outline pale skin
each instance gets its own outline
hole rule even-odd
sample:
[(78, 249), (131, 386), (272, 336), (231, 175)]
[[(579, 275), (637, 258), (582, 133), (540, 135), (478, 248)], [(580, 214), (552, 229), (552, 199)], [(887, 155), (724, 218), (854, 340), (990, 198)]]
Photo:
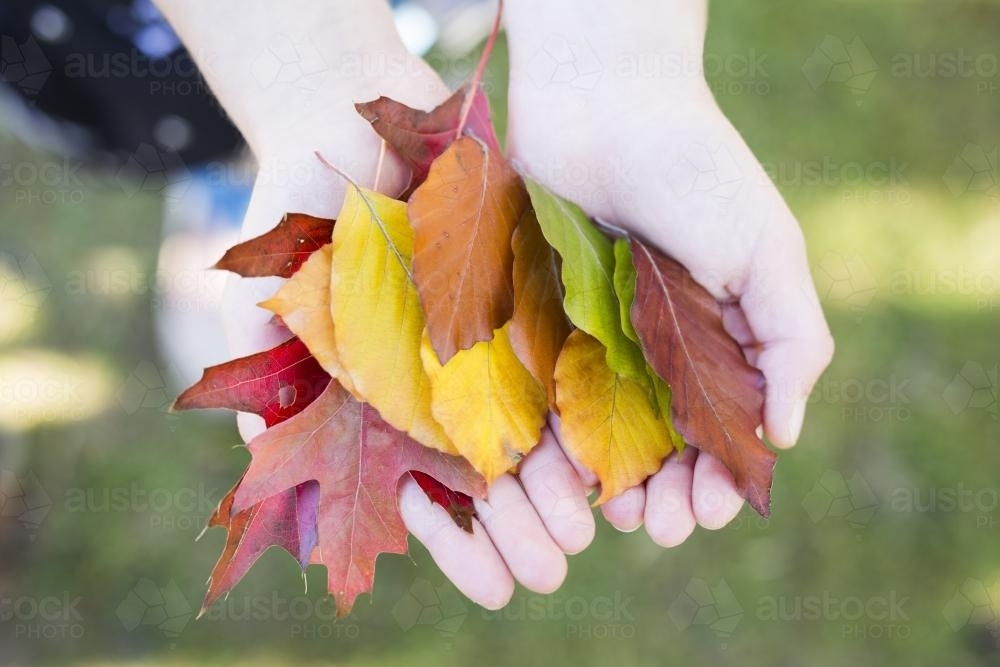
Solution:
[[(508, 153), (526, 172), (552, 190), (581, 204), (589, 214), (608, 224), (638, 233), (678, 260), (723, 304), (726, 327), (767, 379), (762, 433), (778, 448), (792, 447), (799, 437), (808, 393), (833, 354), (833, 343), (813, 289), (800, 227), (745, 143), (717, 107), (699, 70), (706, 26), (705, 1), (653, 0), (617, 4), (599, 0), (507, 0), (504, 18), (511, 50)], [(420, 109), (432, 109), (451, 93), (423, 61), (408, 54), (396, 34), (388, 7), (380, 0), (298, 0), (276, 3), (229, 0), (159, 0), (158, 4), (200, 64), (212, 90), (246, 138), (261, 167), (241, 236), (248, 239), (272, 228), (287, 210), (335, 218), (344, 193), (344, 182), (313, 157), (316, 150), (365, 186), (373, 187), (381, 142), (352, 106), (383, 94)], [(566, 576), (566, 555), (580, 552), (590, 544), (596, 527), (587, 496), (597, 478), (570, 458), (560, 445), (558, 420), (552, 416), (538, 446), (522, 462), (518, 474), (500, 477), (477, 507), (479, 518), (471, 535), (463, 531), (409, 479), (400, 484), (400, 508), (409, 531), (424, 544), (445, 575), (472, 600), (488, 608), (501, 608), (511, 597), (516, 582), (540, 594), (557, 590)], [(600, 507), (606, 519), (623, 532), (643, 527), (657, 545), (680, 546), (698, 525), (714, 531), (728, 524), (744, 505), (727, 470), (719, 461), (690, 447), (682, 457), (671, 455), (653, 477)], [(224, 304), (233, 354), (247, 355), (277, 343), (283, 335), (269, 324), (270, 314), (255, 306), (275, 291), (275, 279), (230, 280)], [(251, 66), (276, 38), (307, 39), (327, 71), (313, 90), (252, 75)], [(600, 70), (597, 80), (553, 76), (545, 54), (569, 44), (583, 74)], [(653, 54), (679, 55), (696, 65), (656, 76), (638, 73), (627, 64)], [(388, 153), (377, 187), (396, 194), (409, 178), (405, 165)], [(713, 181), (695, 181), (689, 165), (703, 163), (707, 154), (725, 186), (713, 189)], [(264, 428), (254, 415), (239, 415), (240, 434), (247, 440)]]

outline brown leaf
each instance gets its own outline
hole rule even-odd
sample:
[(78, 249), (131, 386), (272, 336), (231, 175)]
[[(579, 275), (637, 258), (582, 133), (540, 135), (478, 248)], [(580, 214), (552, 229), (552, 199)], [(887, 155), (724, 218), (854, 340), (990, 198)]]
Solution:
[(457, 137), (462, 108), (471, 90), (475, 90), (466, 126), (464, 131), (478, 138), (499, 153), (500, 149), (490, 118), (489, 103), (480, 86), (463, 86), (444, 102), (430, 112), (413, 108), (384, 96), (369, 102), (359, 103), (355, 106), (360, 115), (371, 123), (373, 128), (401, 158), (411, 166), (411, 178), (407, 193), (424, 181), (434, 160), (443, 153)]
[(262, 235), (238, 244), (227, 251), (214, 268), (231, 271), (246, 277), (278, 276), (289, 278), (312, 253), (330, 241), (335, 220), (314, 217), (303, 213), (287, 213), (276, 227)]
[(512, 232), (528, 205), (527, 193), (522, 181), (500, 153), (477, 139), (465, 136), (454, 142), (434, 163), (426, 180), (414, 193), (407, 208), (416, 234), (413, 262), (413, 274), (425, 313), (431, 342), (441, 362), (446, 363), (458, 350), (471, 348), (476, 342), (492, 339), (494, 329), (500, 328), (512, 315), (514, 305)]
[(554, 374), (557, 358), (572, 328), (562, 307), (563, 296), (558, 255), (545, 239), (533, 210), (528, 208), (513, 235), (515, 307), (509, 331), (511, 343), (517, 356), (533, 375), (545, 386), (550, 406), (555, 406), (555, 383)]
[(671, 411), (674, 425), (686, 441), (721, 460), (733, 475), (741, 495), (765, 518), (770, 515), (770, 491), (776, 454), (767, 448), (755, 432), (762, 420), (764, 378), (758, 370), (749, 365), (739, 345), (723, 328), (721, 307), (705, 289), (696, 283), (684, 266), (633, 238), (632, 253), (637, 275), (636, 294), (631, 317), (649, 364), (670, 385), (672, 392)]
[(464, 460), (427, 448), (385, 423), (371, 406), (358, 402), (334, 380), (320, 397), (295, 418), (269, 428), (248, 445), (254, 457), (235, 496), (234, 509), (240, 511), (289, 488), (316, 479), (320, 486), (318, 553), (328, 572), (328, 589), (336, 598), (339, 616), (349, 612), (359, 594), (372, 590), (376, 557), (381, 553), (406, 553), (407, 532), (397, 506), (397, 487), (401, 476), (412, 470), (425, 473), (450, 488), (468, 495), (484, 496), (485, 483)]

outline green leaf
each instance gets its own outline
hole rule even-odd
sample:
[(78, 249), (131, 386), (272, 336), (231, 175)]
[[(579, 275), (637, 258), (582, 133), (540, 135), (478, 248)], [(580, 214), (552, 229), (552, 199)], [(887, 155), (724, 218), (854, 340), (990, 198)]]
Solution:
[(639, 339), (631, 320), (631, 308), (635, 297), (636, 279), (636, 272), (632, 258), (630, 243), (627, 238), (619, 238), (614, 241), (614, 256), (615, 262), (613, 280), (615, 292), (619, 301), (621, 325), (625, 334), (629, 339), (638, 344)]
[[(594, 225), (580, 207), (548, 191), (542, 186), (529, 179), (525, 179), (531, 199), (545, 239), (562, 257), (562, 279), (565, 291), (564, 306), (567, 315), (574, 325), (602, 343), (607, 350), (607, 364), (614, 372), (647, 385), (649, 381), (644, 358), (638, 343), (627, 335), (622, 321), (629, 321), (629, 310), (621, 304), (615, 287), (616, 253), (612, 241)], [(634, 294), (634, 269), (632, 269), (632, 293)], [(627, 267), (623, 271), (622, 281), (627, 278)]]

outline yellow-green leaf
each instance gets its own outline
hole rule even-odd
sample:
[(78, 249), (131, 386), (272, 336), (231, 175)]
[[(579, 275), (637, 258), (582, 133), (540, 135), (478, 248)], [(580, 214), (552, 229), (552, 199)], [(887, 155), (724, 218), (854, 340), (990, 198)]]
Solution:
[(442, 425), (457, 449), (489, 483), (510, 469), (537, 444), (547, 413), (547, 399), (545, 390), (518, 359), (511, 345), (508, 326), (495, 330), (492, 340), (479, 342), (469, 349), (460, 350), (442, 367), (428, 336), (424, 334), (421, 355), (424, 366), (431, 378), (433, 415)]
[(660, 419), (650, 399), (648, 386), (614, 372), (607, 364), (605, 348), (599, 341), (580, 330), (575, 330), (567, 339), (557, 363), (555, 375), (557, 402), (561, 417), (561, 442), (577, 460), (597, 475), (601, 483), (601, 493), (595, 504), (600, 504), (635, 486), (660, 469), (662, 461), (674, 450), (667, 424)]
[(564, 302), (566, 314), (575, 325), (595, 338), (607, 349), (607, 364), (617, 373), (641, 382), (647, 374), (641, 349), (625, 332), (623, 321), (623, 310), (615, 289), (615, 253), (612, 241), (594, 225), (580, 207), (552, 193), (529, 179), (525, 179), (533, 206), (545, 238), (556, 250), (562, 258), (562, 279), (565, 291)]
[(406, 204), (375, 192), (349, 188), (332, 237), (332, 270), (330, 275), (331, 309), (337, 354), (355, 389), (355, 394), (375, 407), (389, 424), (409, 434), (423, 444), (453, 455), (457, 451), (431, 413), (431, 384), (420, 358), (421, 338), (425, 323), (411, 271), (414, 233), (407, 219)]

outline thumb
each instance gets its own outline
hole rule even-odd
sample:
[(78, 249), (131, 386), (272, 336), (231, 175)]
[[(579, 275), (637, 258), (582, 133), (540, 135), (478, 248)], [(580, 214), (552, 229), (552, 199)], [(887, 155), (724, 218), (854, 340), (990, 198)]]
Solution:
[(750, 259), (749, 279), (740, 298), (740, 306), (759, 349), (755, 364), (765, 376), (764, 430), (767, 437), (779, 448), (792, 447), (799, 437), (809, 396), (815, 383), (832, 358), (834, 346), (809, 270), (804, 241), (799, 227), (784, 203), (780, 201), (779, 214), (764, 226)]

